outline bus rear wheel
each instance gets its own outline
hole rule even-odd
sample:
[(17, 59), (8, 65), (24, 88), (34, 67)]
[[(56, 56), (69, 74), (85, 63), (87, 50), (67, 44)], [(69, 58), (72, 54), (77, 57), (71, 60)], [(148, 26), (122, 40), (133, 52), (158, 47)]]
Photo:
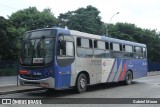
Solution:
[(81, 73), (78, 77), (76, 83), (76, 91), (79, 93), (84, 93), (86, 91), (87, 85), (87, 79), (85, 74), (83, 73)]
[(129, 71), (126, 73), (125, 84), (127, 85), (131, 85), (132, 83), (132, 76), (133, 78), (132, 73), (133, 72)]

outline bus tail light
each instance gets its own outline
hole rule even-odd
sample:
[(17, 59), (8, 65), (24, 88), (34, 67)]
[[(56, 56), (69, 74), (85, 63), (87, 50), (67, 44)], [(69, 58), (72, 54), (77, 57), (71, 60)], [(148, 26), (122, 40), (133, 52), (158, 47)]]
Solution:
[(29, 71), (25, 70), (20, 70), (19, 73), (22, 74), (29, 74)]

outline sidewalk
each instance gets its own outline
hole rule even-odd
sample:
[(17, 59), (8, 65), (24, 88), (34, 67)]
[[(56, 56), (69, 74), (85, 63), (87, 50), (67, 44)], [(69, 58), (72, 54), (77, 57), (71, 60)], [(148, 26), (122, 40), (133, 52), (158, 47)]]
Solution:
[(148, 71), (147, 76), (151, 76), (160, 75), (160, 71), (152, 71), (154, 72), (149, 72)]
[(13, 85), (17, 85), (19, 83), (18, 80), (17, 76), (0, 76), (0, 87), (8, 86)]

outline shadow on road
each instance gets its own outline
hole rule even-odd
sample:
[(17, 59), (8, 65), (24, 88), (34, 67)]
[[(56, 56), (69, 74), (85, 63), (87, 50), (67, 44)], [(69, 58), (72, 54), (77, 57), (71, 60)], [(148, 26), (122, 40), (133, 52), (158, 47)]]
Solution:
[[(74, 94), (78, 94), (74, 89), (74, 88), (72, 89), (59, 90), (55, 90), (53, 89), (49, 90), (45, 89), (47, 90), (35, 91), (27, 93), (25, 93), (31, 97), (38, 96), (41, 98), (43, 97), (44, 98), (51, 98), (49, 97), (53, 98), (62, 97)], [(122, 82), (117, 82), (119, 83), (105, 83), (101, 84), (91, 85), (87, 87), (86, 93), (88, 92), (92, 92), (102, 90), (106, 90), (107, 92), (107, 89), (117, 88), (122, 86), (126, 86), (127, 87), (127, 85), (126, 85)], [(139, 82), (133, 81), (132, 85), (141, 84), (141, 82)]]

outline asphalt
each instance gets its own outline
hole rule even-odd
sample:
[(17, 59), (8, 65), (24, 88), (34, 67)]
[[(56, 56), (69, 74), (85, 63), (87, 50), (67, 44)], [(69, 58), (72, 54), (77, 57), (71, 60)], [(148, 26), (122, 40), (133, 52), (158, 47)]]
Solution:
[(17, 93), (26, 92), (39, 90), (43, 90), (44, 89), (40, 87), (30, 86), (23, 86), (9, 85), (11, 86), (0, 87), (0, 95), (10, 94)]
[[(6, 86), (0, 86), (0, 95), (11, 94), (16, 93), (27, 92), (31, 91), (44, 90), (44, 88), (33, 86), (23, 86), (17, 85), (19, 86), (15, 85), (10, 85)], [(147, 76), (151, 76), (160, 75), (160, 71), (156, 71), (152, 72), (148, 72)]]

